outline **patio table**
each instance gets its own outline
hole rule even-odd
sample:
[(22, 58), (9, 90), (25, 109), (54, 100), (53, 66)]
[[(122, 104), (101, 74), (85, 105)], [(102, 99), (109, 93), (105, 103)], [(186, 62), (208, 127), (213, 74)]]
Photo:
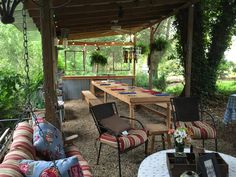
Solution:
[[(176, 151), (173, 149), (167, 149), (169, 150), (165, 150), (157, 152), (147, 157), (141, 162), (138, 172), (138, 177), (170, 177), (169, 171), (168, 170), (166, 157), (166, 153), (172, 153)], [(220, 153), (219, 154), (225, 161), (229, 166), (229, 177), (235, 177), (236, 175), (236, 158), (226, 154)], [(183, 150), (186, 152), (190, 152), (189, 148), (187, 148)], [(205, 151), (208, 152), (213, 152), (211, 151)]]
[[(107, 100), (107, 94), (111, 95), (116, 98), (128, 104), (129, 106), (129, 116), (134, 119), (135, 119), (134, 111), (134, 107), (137, 105), (148, 104), (162, 103), (166, 103), (167, 105), (167, 112), (166, 119), (168, 127), (170, 127), (171, 123), (171, 117), (170, 100), (171, 96), (164, 95), (158, 96), (153, 95), (149, 93), (147, 93), (143, 91), (144, 89), (140, 87), (132, 86), (128, 86), (121, 83), (112, 82), (100, 81), (91, 81), (92, 85), (93, 85), (103, 91), (104, 91), (104, 102), (108, 101)], [(134, 127), (134, 121), (131, 121), (131, 126)]]
[(228, 101), (226, 109), (224, 116), (224, 123), (226, 124), (231, 123), (231, 122), (236, 120), (236, 94), (232, 94), (231, 96), (230, 94)]

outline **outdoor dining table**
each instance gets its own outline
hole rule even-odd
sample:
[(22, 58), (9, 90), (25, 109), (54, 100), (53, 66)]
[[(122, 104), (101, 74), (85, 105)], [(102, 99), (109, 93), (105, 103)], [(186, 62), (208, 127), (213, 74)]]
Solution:
[[(143, 88), (134, 86), (129, 86), (122, 83), (113, 82), (105, 81), (91, 81), (92, 85), (98, 88), (103, 91), (104, 91), (104, 102), (107, 102), (107, 94), (111, 95), (116, 98), (128, 104), (129, 106), (129, 117), (133, 119), (135, 119), (134, 109), (136, 105), (149, 104), (162, 103), (166, 103), (167, 105), (167, 113), (166, 117), (167, 125), (171, 125), (171, 117), (170, 100), (171, 96), (161, 94), (160, 96), (151, 94), (146, 92)], [(131, 126), (134, 127), (134, 121), (131, 121)]]
[[(142, 161), (138, 170), (138, 174), (137, 177), (170, 177), (170, 176), (167, 164), (166, 153), (172, 153), (176, 151), (173, 149), (167, 149), (169, 150), (165, 150), (157, 152), (147, 157)], [(229, 177), (235, 177), (236, 175), (236, 158), (226, 154), (220, 153), (219, 154), (225, 161), (228, 165), (229, 175)], [(186, 152), (190, 152), (190, 150), (191, 149), (187, 148), (183, 150)], [(208, 152), (213, 152), (211, 151), (205, 151)]]
[(228, 101), (226, 109), (224, 116), (224, 123), (227, 124), (233, 122), (231, 121), (236, 121), (236, 94), (232, 94), (231, 96), (230, 94)]

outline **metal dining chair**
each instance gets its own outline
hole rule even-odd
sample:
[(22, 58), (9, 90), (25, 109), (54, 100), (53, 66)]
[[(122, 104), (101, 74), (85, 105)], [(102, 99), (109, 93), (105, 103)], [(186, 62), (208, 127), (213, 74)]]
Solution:
[[(90, 111), (94, 120), (94, 121), (99, 133), (98, 139), (96, 140), (100, 142), (97, 160), (97, 164), (99, 163), (99, 159), (101, 151), (102, 145), (105, 144), (112, 147), (117, 149), (118, 153), (119, 172), (119, 176), (121, 177), (122, 176), (121, 169), (120, 154), (124, 153), (141, 145), (146, 143), (147, 141), (147, 134), (141, 122), (137, 120), (135, 120), (140, 127), (141, 128), (131, 128), (130, 123), (130, 118), (123, 116), (119, 116), (118, 113), (116, 105), (114, 102), (108, 102), (110, 103), (106, 103), (97, 105), (90, 107)], [(146, 144), (145, 146), (145, 153), (146, 151)]]
[[(171, 98), (171, 102), (173, 115), (174, 123), (175, 128), (180, 126), (181, 127), (185, 127), (189, 129), (190, 129), (193, 134), (192, 139), (202, 139), (203, 146), (204, 148), (204, 144), (205, 140), (210, 139), (214, 139), (215, 141), (215, 149), (217, 152), (217, 137), (215, 121), (213, 115), (202, 109), (199, 98), (195, 97), (174, 97), (176, 98)], [(208, 117), (209, 119), (206, 118)]]

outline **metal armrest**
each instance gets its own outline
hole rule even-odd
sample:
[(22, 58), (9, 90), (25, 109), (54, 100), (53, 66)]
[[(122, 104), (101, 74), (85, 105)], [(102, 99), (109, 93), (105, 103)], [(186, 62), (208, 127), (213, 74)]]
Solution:
[[(202, 110), (202, 113), (206, 113), (211, 119), (211, 120), (213, 123), (214, 128), (216, 128), (215, 119), (213, 115), (208, 112), (204, 110)], [(203, 118), (203, 116), (200, 117)]]
[(143, 125), (139, 120), (128, 117), (124, 116), (120, 116), (120, 118), (131, 120), (133, 120), (139, 123), (144, 130), (144, 126)]

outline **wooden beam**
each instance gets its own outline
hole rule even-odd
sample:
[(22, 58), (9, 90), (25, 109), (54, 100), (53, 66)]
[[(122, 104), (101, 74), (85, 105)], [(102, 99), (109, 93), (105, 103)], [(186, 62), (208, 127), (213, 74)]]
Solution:
[(191, 95), (191, 91), (190, 93), (191, 87), (191, 71), (192, 55), (192, 46), (193, 30), (193, 23), (194, 17), (193, 19), (194, 6), (192, 5), (190, 5), (188, 9), (189, 16), (188, 17), (188, 24), (187, 41), (187, 47), (186, 62), (186, 66), (185, 85), (185, 96), (188, 97)]
[(151, 27), (156, 24), (161, 22), (163, 20), (171, 16), (172, 16), (176, 15), (179, 11), (185, 8), (186, 8), (192, 4), (194, 4), (200, 1), (198, 0), (192, 0), (188, 1), (182, 5), (175, 9), (173, 9), (173, 11), (168, 14), (167, 14), (161, 18), (157, 19), (158, 20), (151, 22), (153, 23), (150, 23), (147, 25), (143, 27), (144, 28), (140, 30), (143, 30), (147, 28)]
[[(68, 44), (70, 46), (132, 46), (135, 44), (132, 42), (108, 42), (110, 41), (106, 42), (87, 42), (89, 41), (85, 42), (73, 41), (69, 41)], [(60, 41), (59, 44), (62, 45), (62, 41)]]
[(106, 21), (107, 22), (111, 23), (111, 21), (118, 20), (118, 23), (124, 21), (129, 21), (137, 19), (142, 19), (146, 18), (147, 20), (152, 19), (156, 19), (157, 17), (159, 18), (171, 12), (171, 10), (169, 9), (166, 9), (157, 11), (156, 10), (147, 12), (137, 12), (135, 13), (134, 11), (130, 13), (125, 14), (123, 18), (117, 18), (117, 14), (114, 14), (114, 13), (110, 15), (105, 12), (105, 16), (103, 12), (103, 15), (99, 13), (97, 15), (91, 16), (76, 17), (75, 19), (75, 16), (61, 16), (57, 18), (56, 19), (56, 23), (62, 25), (70, 23), (92, 23), (96, 22), (97, 23)]
[[(143, 7), (160, 6), (164, 6), (176, 4), (179, 4), (187, 2), (187, 0), (167, 0), (169, 1), (163, 0), (140, 0), (136, 1), (132, 0), (114, 1), (106, 0), (102, 0), (98, 3), (97, 1), (91, 0), (91, 3), (86, 0), (81, 1), (75, 0), (73, 4), (71, 3), (62, 8), (58, 9), (55, 9), (55, 13), (56, 15), (58, 11), (62, 14), (66, 14), (70, 13), (70, 14), (74, 13), (78, 13), (78, 10), (84, 11), (85, 15), (87, 11), (87, 15), (90, 11), (100, 11), (100, 10), (104, 11), (104, 9), (108, 10), (110, 9), (114, 9), (118, 10), (119, 6), (121, 6), (125, 9), (133, 8), (137, 7)], [(28, 1), (26, 7), (29, 10), (37, 10), (38, 6), (33, 3), (34, 2)]]
[[(110, 23), (115, 19), (112, 17), (106, 17), (102, 18), (98, 17), (92, 17), (94, 18), (84, 20), (79, 18), (75, 19), (67, 20), (63, 20), (57, 21), (55, 22), (59, 29), (60, 28), (69, 28), (78, 27), (97, 26), (104, 26), (104, 25), (108, 26), (112, 26), (114, 24)], [(148, 23), (154, 20), (156, 20), (162, 17), (163, 15), (164, 14), (168, 13), (165, 11), (166, 12), (162, 14), (155, 13), (151, 14), (143, 15), (145, 16), (140, 16), (137, 14), (136, 16), (132, 16), (122, 19), (119, 20), (117, 25), (124, 25), (128, 26), (136, 23)], [(37, 17), (35, 20), (37, 24), (39, 20)]]
[(55, 49), (53, 44), (54, 44), (54, 35), (53, 23), (52, 19), (53, 15), (51, 12), (50, 8), (51, 0), (39, 0), (40, 4), (42, 5), (40, 9), (41, 22), (41, 26), (42, 48), (43, 64), (44, 76), (44, 84), (45, 98), (46, 118), (48, 121), (57, 127), (60, 128), (59, 119), (56, 115), (56, 111), (57, 100), (56, 95), (55, 80), (54, 73), (55, 75), (54, 66), (55, 56), (53, 50)]

